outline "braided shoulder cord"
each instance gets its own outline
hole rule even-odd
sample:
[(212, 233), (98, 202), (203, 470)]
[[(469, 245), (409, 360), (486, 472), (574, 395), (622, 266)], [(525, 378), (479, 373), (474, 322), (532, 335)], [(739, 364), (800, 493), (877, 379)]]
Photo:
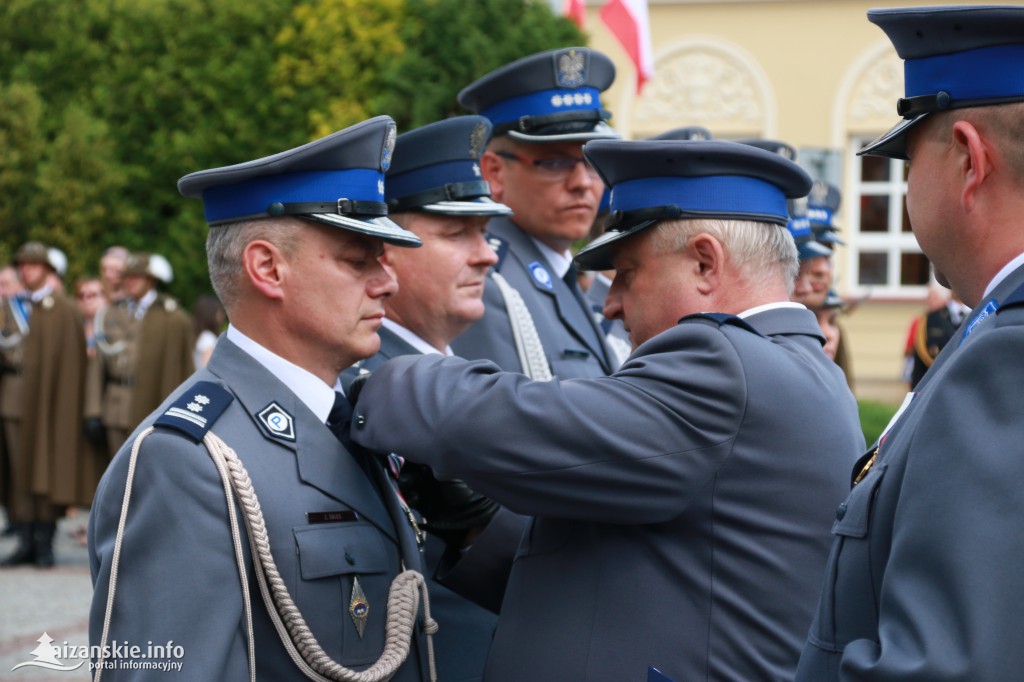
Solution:
[(492, 276), (505, 302), (520, 363), (524, 374), (535, 380), (548, 381), (553, 378), (542, 343), (531, 315), (521, 295), (497, 272), (492, 272)]

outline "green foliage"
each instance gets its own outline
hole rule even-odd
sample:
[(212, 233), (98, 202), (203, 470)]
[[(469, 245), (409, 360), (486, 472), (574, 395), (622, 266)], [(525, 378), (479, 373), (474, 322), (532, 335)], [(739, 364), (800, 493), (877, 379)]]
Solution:
[(454, 97), (469, 81), (508, 61), (542, 49), (585, 43), (572, 22), (553, 16), (545, 0), (153, 0), (5, 0), (0, 3), (0, 194), (0, 260), (7, 260), (27, 238), (42, 239), (66, 251), (70, 261), (69, 279), (97, 270), (100, 253), (113, 244), (162, 253), (171, 261), (177, 275), (171, 289), (187, 306), (208, 287), (204, 250), (206, 232), (201, 203), (178, 195), (176, 180), (191, 171), (240, 162), (292, 147), (380, 113), (392, 115), (404, 131), (461, 112)]
[(107, 226), (132, 223), (138, 215), (133, 206), (119, 200), (128, 182), (123, 169), (117, 162), (115, 146), (106, 123), (95, 118), (77, 104), (71, 104), (64, 112), (61, 125), (48, 154), (40, 161), (36, 178), (35, 209), (31, 214), (37, 217), (32, 236), (69, 254), (69, 270), (66, 278), (70, 282), (89, 272), (95, 275)]
[(277, 43), (282, 52), (275, 71), (276, 94), (291, 99), (308, 112), (308, 123), (318, 137), (371, 117), (367, 104), (379, 86), (379, 73), (390, 62), (399, 58), (405, 49), (399, 36), (399, 27), (403, 17), (405, 0), (378, 0), (372, 4), (361, 0), (312, 0), (295, 8), (291, 22), (278, 35)]
[(897, 410), (898, 406), (867, 400), (858, 400), (860, 419), (866, 443), (870, 445), (877, 440)]
[(0, 246), (0, 256), (3, 262), (8, 262), (19, 245), (30, 238), (30, 227), (33, 223), (32, 206), (35, 195), (35, 176), (37, 160), (45, 153), (46, 144), (42, 130), (44, 106), (36, 86), (29, 83), (21, 83), (5, 86), (0, 82), (0, 196), (4, 197), (0, 204), (0, 232), (3, 236), (3, 242)]
[(418, 127), (446, 117), (467, 113), (457, 104), (456, 97), (461, 89), (477, 78), (508, 62), (543, 50), (586, 44), (586, 38), (570, 20), (553, 16), (547, 1), (499, 0), (407, 0), (408, 18), (402, 29), (403, 41), (407, 48), (401, 59), (393, 62), (381, 75), (381, 86), (370, 101), (371, 112), (391, 114), (402, 131)]

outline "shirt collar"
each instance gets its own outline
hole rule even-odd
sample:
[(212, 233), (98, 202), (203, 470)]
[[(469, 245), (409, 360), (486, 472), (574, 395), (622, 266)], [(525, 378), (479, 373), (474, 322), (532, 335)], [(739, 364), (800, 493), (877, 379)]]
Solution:
[(28, 293), (29, 300), (33, 303), (37, 303), (41, 301), (46, 297), (52, 295), (53, 291), (52, 285), (47, 284), (37, 290)]
[(986, 288), (982, 297), (982, 300), (986, 299), (996, 287), (1014, 271), (1018, 268), (1024, 265), (1024, 253), (1022, 253), (1008, 263), (999, 271)]
[(745, 319), (759, 313), (771, 310), (788, 308), (797, 309), (806, 309), (805, 305), (795, 302), (784, 301), (760, 305), (749, 309), (737, 314), (738, 318)]
[(443, 353), (416, 334), (399, 324), (385, 317), (383, 321), (383, 326), (407, 343), (423, 354), (442, 354), (448, 356), (454, 355), (449, 345), (446, 347)]
[(275, 376), (300, 399), (321, 422), (325, 422), (334, 404), (336, 391), (341, 392), (339, 382), (333, 388), (311, 373), (274, 353), (250, 338), (230, 324), (227, 331), (227, 338)]
[(155, 301), (158, 294), (157, 290), (154, 288), (148, 291), (136, 304), (134, 310), (134, 315), (136, 319), (141, 319)]
[(556, 274), (558, 279), (562, 279), (569, 270), (571, 262), (568, 252), (560, 253), (555, 251), (545, 244), (534, 238), (530, 238), (538, 248)]

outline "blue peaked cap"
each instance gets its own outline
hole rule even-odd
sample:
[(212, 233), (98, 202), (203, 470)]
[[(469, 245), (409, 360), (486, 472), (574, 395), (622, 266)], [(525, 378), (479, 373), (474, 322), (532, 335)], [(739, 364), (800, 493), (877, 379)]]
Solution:
[(786, 200), (806, 196), (812, 180), (798, 165), (777, 154), (738, 143), (723, 141), (612, 141), (592, 141), (584, 147), (585, 155), (611, 189), (609, 230), (582, 249), (575, 260), (583, 269), (609, 269), (614, 246), (620, 241), (664, 220), (714, 218), (766, 222), (786, 226), (790, 218)]
[(470, 111), (487, 117), (494, 126), (494, 135), (504, 135), (527, 142), (585, 141), (595, 139), (614, 139), (620, 136), (608, 124), (611, 114), (601, 107), (600, 94), (610, 86), (615, 76), (614, 64), (606, 55), (585, 47), (572, 47), (533, 54), (500, 67), (471, 83), (458, 94), (458, 102)]
[(384, 202), (384, 174), (391, 163), (395, 142), (395, 124), (390, 117), (380, 116), (355, 125), (299, 147), (248, 162), (191, 173), (178, 180), (178, 189), (183, 196), (203, 199), (206, 218), (211, 227), (243, 220), (277, 217), (289, 215), (380, 238), (395, 245), (420, 246), (420, 239), (386, 219), (387, 208)]
[(395, 159), (386, 175), (385, 195), (389, 210), (393, 213), (409, 210), (448, 215), (511, 215), (511, 209), (490, 199), (490, 186), (482, 177), (479, 160), (490, 137), (491, 125), (486, 118), (479, 116), (460, 116), (429, 124), (398, 136), (395, 148)]
[(905, 119), (889, 131), (863, 148), (858, 154), (906, 159), (905, 134), (932, 113), (951, 109), (1002, 104), (1024, 100), (1024, 6), (986, 6), (979, 5), (876, 9), (868, 11), (868, 19), (887, 34), (904, 64), (905, 96), (897, 103), (897, 113)]

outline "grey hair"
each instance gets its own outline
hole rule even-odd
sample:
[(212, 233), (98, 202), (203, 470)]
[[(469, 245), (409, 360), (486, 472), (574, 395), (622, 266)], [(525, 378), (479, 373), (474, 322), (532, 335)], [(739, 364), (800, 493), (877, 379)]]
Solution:
[(244, 273), (243, 254), (245, 247), (252, 241), (265, 240), (277, 246), (286, 257), (292, 256), (296, 248), (300, 232), (305, 226), (299, 219), (286, 217), (237, 221), (210, 228), (206, 244), (208, 268), (213, 288), (229, 316), (240, 300)]
[(721, 242), (730, 262), (744, 271), (748, 278), (755, 282), (781, 278), (791, 294), (799, 268), (797, 249), (791, 234), (785, 227), (771, 223), (752, 221), (716, 219), (680, 219), (663, 221), (654, 227), (650, 242), (657, 253), (680, 251), (686, 248), (694, 237), (704, 232)]

